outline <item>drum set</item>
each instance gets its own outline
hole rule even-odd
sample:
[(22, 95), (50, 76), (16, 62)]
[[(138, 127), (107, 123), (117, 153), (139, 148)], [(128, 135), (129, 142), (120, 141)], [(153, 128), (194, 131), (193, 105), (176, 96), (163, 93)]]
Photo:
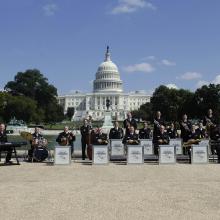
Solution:
[[(41, 137), (37, 138), (33, 138), (32, 134), (30, 132), (26, 132), (24, 131), (20, 133), (21, 136), (28, 141), (30, 141), (32, 147), (31, 152), (32, 150), (31, 157), (32, 162), (34, 161), (38, 162), (42, 162), (49, 157), (49, 152), (47, 148), (48, 143), (47, 139)], [(30, 159), (29, 157), (28, 159)]]
[(34, 138), (32, 141), (32, 146), (34, 147), (33, 151), (33, 155), (32, 160), (37, 162), (41, 162), (48, 158), (49, 154), (47, 147), (48, 141), (44, 138)]

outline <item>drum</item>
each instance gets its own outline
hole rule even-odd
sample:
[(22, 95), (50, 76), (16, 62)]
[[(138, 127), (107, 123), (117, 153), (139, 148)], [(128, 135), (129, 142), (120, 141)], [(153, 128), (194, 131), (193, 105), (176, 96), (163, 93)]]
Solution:
[(39, 140), (38, 145), (39, 146), (46, 147), (46, 146), (48, 143), (46, 139), (44, 138), (43, 138)]
[(36, 138), (32, 140), (32, 145), (36, 147), (46, 147), (48, 143), (46, 139), (44, 138), (39, 138), (41, 139)]
[(33, 154), (33, 159), (38, 162), (41, 162), (45, 160), (48, 156), (48, 150), (44, 147), (38, 147), (34, 149)]

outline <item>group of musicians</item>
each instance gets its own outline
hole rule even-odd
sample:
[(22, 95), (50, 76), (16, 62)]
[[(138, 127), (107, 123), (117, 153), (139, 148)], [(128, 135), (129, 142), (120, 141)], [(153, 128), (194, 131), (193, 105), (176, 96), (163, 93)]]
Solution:
[[(110, 129), (109, 135), (105, 134), (101, 128), (93, 129), (91, 119), (84, 119), (83, 124), (80, 128), (81, 137), (82, 155), (82, 160), (85, 160), (86, 156), (86, 148), (90, 145), (108, 144), (108, 139), (121, 139), (123, 144), (139, 144), (140, 139), (152, 139), (154, 147), (154, 154), (158, 155), (158, 151), (159, 145), (169, 144), (170, 139), (173, 139), (179, 137), (177, 131), (173, 122), (167, 127), (163, 119), (160, 111), (157, 111), (155, 117), (153, 121), (153, 132), (149, 127), (146, 121), (143, 122), (143, 127), (137, 131), (137, 123), (130, 112), (127, 114), (127, 118), (123, 122), (123, 128), (118, 125), (120, 124), (116, 121), (114, 124), (114, 127)], [(214, 141), (220, 141), (220, 127), (217, 122), (216, 118), (213, 115), (212, 109), (209, 109), (206, 116), (204, 117), (203, 121), (200, 121), (197, 127), (190, 122), (186, 114), (183, 115), (181, 120), (179, 124), (181, 132), (180, 135), (184, 143), (199, 143), (195, 142), (203, 138), (209, 138)], [(35, 131), (32, 135), (31, 143), (31, 147), (28, 152), (28, 156), (29, 160), (33, 160), (33, 153), (37, 146), (46, 146), (47, 142), (40, 132), (40, 128), (36, 126)], [(69, 130), (68, 126), (64, 126), (64, 131), (59, 134), (56, 140), (60, 145), (71, 145), (71, 155), (74, 151), (74, 142), (76, 139), (75, 135), (71, 132)], [(0, 142), (8, 142), (4, 124), (0, 124)], [(10, 163), (12, 151), (12, 149), (8, 147), (5, 163)], [(215, 148), (211, 148), (213, 154), (216, 152), (218, 156), (218, 161), (220, 164), (220, 146)], [(184, 154), (188, 153), (189, 148), (185, 148)]]

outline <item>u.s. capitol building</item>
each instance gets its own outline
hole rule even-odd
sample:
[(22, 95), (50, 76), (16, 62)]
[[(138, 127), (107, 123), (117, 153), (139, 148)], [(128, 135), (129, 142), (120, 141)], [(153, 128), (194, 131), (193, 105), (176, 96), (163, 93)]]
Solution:
[(93, 92), (87, 93), (76, 92), (73, 94), (61, 96), (58, 97), (58, 103), (64, 107), (64, 112), (67, 112), (68, 107), (74, 107), (75, 111), (74, 115), (72, 120), (76, 121), (81, 120), (89, 115), (91, 115), (94, 120), (102, 120), (104, 117), (104, 113), (107, 109), (106, 104), (106, 100), (110, 100), (110, 110), (113, 117), (117, 117), (118, 120), (123, 120), (125, 117), (127, 112), (138, 109), (143, 104), (150, 101), (150, 95), (149, 95), (142, 91), (140, 91), (125, 93), (123, 91), (123, 83), (120, 76), (117, 66), (112, 62), (110, 57), (109, 46), (107, 49), (105, 56), (105, 60), (100, 64), (96, 73), (96, 77), (93, 83)]

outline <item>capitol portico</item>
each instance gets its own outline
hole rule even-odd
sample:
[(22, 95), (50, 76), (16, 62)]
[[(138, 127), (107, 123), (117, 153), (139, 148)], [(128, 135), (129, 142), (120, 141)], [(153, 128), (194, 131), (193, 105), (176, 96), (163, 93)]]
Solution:
[(106, 109), (106, 100), (110, 100), (110, 109), (113, 117), (115, 116), (118, 120), (122, 120), (125, 118), (127, 111), (137, 110), (143, 104), (150, 101), (150, 96), (144, 92), (139, 91), (126, 93), (123, 92), (123, 83), (120, 76), (117, 66), (112, 62), (110, 57), (109, 46), (107, 49), (105, 56), (105, 60), (100, 64), (96, 73), (96, 77), (93, 83), (93, 93), (84, 93), (76, 92), (70, 95), (59, 96), (58, 99), (59, 104), (63, 106), (66, 113), (69, 107), (74, 107), (75, 111), (73, 118), (74, 121), (83, 120), (81, 119), (90, 115), (91, 115), (94, 120), (100, 120), (104, 118), (104, 112)]

